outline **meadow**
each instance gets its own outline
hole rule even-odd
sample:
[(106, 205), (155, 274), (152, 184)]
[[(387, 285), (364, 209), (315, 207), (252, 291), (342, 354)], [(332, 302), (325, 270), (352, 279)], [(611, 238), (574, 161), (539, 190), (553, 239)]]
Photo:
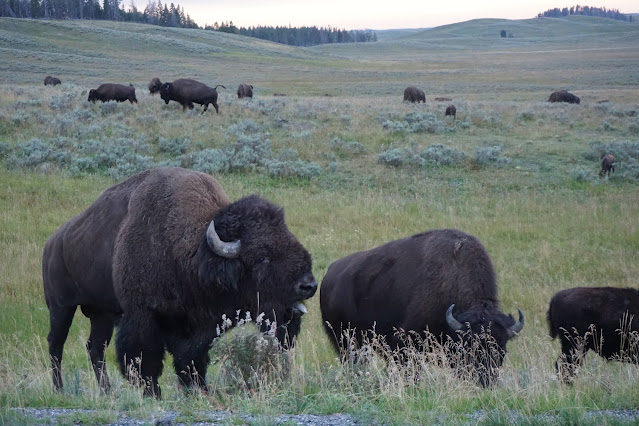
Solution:
[[(559, 383), (553, 368), (561, 346), (549, 338), (545, 317), (550, 299), (558, 290), (578, 286), (638, 287), (639, 264), (639, 25), (576, 15), (566, 19), (478, 20), (421, 31), (379, 33), (379, 43), (296, 48), (222, 33), (107, 22), (0, 19), (0, 399), (0, 423), (32, 422), (12, 409), (18, 407), (91, 408), (63, 419), (68, 423), (116, 422), (122, 412), (148, 422), (167, 409), (180, 412), (180, 422), (206, 421), (206, 412), (217, 409), (257, 415), (259, 424), (269, 424), (280, 413), (350, 413), (364, 423), (393, 424), (463, 423), (610, 424), (624, 422), (605, 412), (639, 407), (639, 369), (635, 365), (606, 362), (590, 352), (572, 387)], [(168, 358), (161, 379), (163, 400), (145, 399), (118, 374), (113, 346), (107, 349), (108, 370), (114, 389), (108, 396), (99, 393), (85, 349), (89, 321), (78, 311), (65, 347), (63, 364), (64, 394), (53, 393), (47, 348), (48, 313), (42, 292), (41, 257), (45, 240), (66, 220), (85, 209), (104, 189), (143, 169), (165, 165), (186, 167), (209, 173), (219, 180), (232, 201), (255, 192), (284, 207), (288, 226), (313, 256), (313, 271), (319, 283), (333, 260), (429, 229), (454, 227), (477, 236), (487, 248), (497, 272), (503, 312), (515, 314), (520, 307), (526, 316), (524, 331), (510, 343), (498, 385), (484, 390), (416, 354), (409, 381), (402, 368), (375, 360), (369, 365), (340, 364), (322, 329), (318, 294), (310, 300), (296, 348), (287, 355), (269, 354), (276, 368), (238, 377), (233, 362), (253, 352), (246, 330), (215, 343), (208, 377), (212, 392), (205, 396), (180, 392)], [(168, 81), (187, 76), (220, 88), (220, 114), (186, 111), (149, 94), (146, 86), (153, 76)], [(88, 103), (87, 92), (105, 81), (134, 85), (139, 103)], [(550, 92), (565, 88), (581, 98), (581, 105), (547, 103)], [(403, 89), (412, 84), (426, 91), (426, 104), (402, 103)], [(608, 178), (598, 178), (601, 154), (614, 153), (617, 170)], [(254, 99), (236, 99), (235, 88), (240, 83), (254, 84)], [(435, 97), (450, 97), (457, 108), (457, 119), (443, 117), (448, 102), (436, 102)], [(62, 79), (60, 87), (43, 86), (47, 74)], [(502, 28), (514, 34), (512, 38), (500, 38)]]

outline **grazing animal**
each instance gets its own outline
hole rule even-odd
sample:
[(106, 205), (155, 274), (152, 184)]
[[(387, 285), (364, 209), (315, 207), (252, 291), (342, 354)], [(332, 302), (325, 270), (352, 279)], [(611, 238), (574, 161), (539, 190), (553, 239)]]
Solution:
[[(486, 250), (476, 237), (454, 229), (437, 229), (393, 241), (367, 251), (356, 252), (332, 263), (323, 280), (320, 291), (320, 306), (325, 329), (337, 352), (348, 350), (350, 331), (355, 331), (355, 339), (360, 347), (374, 328), (375, 335), (382, 336), (393, 351), (404, 346), (404, 342), (394, 333), (398, 329), (426, 336), (425, 329), (444, 344), (449, 338), (466, 343), (479, 340), (483, 347), (490, 349), (469, 361), (475, 378), (484, 386), (490, 385), (496, 378), (506, 352), (506, 342), (522, 330), (525, 321), (520, 309), (518, 322), (499, 310), (495, 272)], [(489, 345), (484, 330), (488, 331), (497, 345)]]
[(418, 102), (417, 103), (421, 102), (425, 103), (425, 93), (421, 90), (413, 86), (410, 86), (405, 89), (404, 94), (404, 101), (408, 101), (412, 103)]
[(447, 107), (445, 111), (445, 117), (450, 116), (454, 117), (453, 118), (453, 122), (456, 118), (456, 107), (453, 105), (451, 105)]
[(237, 94), (238, 98), (250, 97), (251, 99), (253, 96), (253, 86), (248, 84), (240, 84), (237, 90)]
[(599, 173), (599, 177), (603, 178), (606, 174), (610, 177), (610, 173), (615, 171), (615, 166), (614, 168), (615, 161), (615, 157), (611, 154), (607, 154), (602, 157), (601, 169), (600, 169)]
[(58, 78), (50, 76), (46, 76), (44, 80), (44, 85), (57, 85), (61, 84), (61, 80)]
[(219, 113), (217, 101), (218, 94), (216, 89), (219, 87), (226, 89), (224, 85), (218, 85), (212, 88), (202, 83), (192, 79), (179, 79), (172, 82), (163, 83), (160, 88), (160, 92), (161, 98), (168, 104), (172, 100), (181, 104), (184, 111), (187, 107), (193, 109), (193, 102), (204, 106), (202, 113), (206, 112), (209, 104), (213, 105), (217, 113)]
[(95, 101), (107, 102), (108, 101), (114, 100), (118, 102), (122, 102), (129, 100), (132, 104), (138, 102), (135, 93), (135, 88), (131, 85), (127, 86), (114, 83), (101, 84), (97, 89), (90, 89), (87, 101), (95, 103)]
[(175, 372), (184, 386), (196, 385), (206, 390), (206, 373), (209, 362), (208, 351), (223, 321), (223, 317), (234, 319), (237, 311), (250, 313), (253, 320), (264, 312), (263, 332), (277, 320), (275, 335), (284, 346), (289, 345), (300, 330), (301, 316), (307, 311), (300, 302), (314, 295), (317, 285), (312, 273), (311, 256), (286, 226), (283, 209), (256, 195), (249, 196), (232, 203), (216, 180), (206, 174), (179, 168), (158, 168), (139, 173), (103, 192), (91, 206), (64, 224), (49, 238), (44, 250), (42, 264), (45, 297), (50, 315), (49, 350), (53, 371), (53, 384), (56, 389), (62, 389), (61, 365), (63, 346), (77, 306), (91, 320), (91, 330), (87, 346), (100, 388), (108, 391), (109, 383), (104, 364), (104, 352), (117, 322), (116, 352), (120, 370), (131, 382), (144, 384), (144, 395), (160, 396), (158, 378), (162, 372), (165, 350), (172, 354)]
[(162, 85), (162, 83), (159, 78), (155, 77), (150, 80), (148, 87), (150, 94), (154, 94), (159, 92)]
[(582, 363), (588, 350), (592, 350), (607, 360), (615, 360), (635, 363), (639, 364), (639, 289), (604, 287), (598, 288), (576, 287), (557, 292), (550, 301), (547, 318), (551, 338), (560, 337), (562, 352), (556, 363), (558, 373), (564, 382), (571, 382)]
[(451, 98), (443, 97), (437, 97), (436, 96), (435, 101), (440, 102), (449, 102), (453, 100)]
[(564, 102), (576, 104), (580, 104), (580, 98), (575, 95), (564, 90), (556, 91), (551, 94), (548, 101), (551, 102)]

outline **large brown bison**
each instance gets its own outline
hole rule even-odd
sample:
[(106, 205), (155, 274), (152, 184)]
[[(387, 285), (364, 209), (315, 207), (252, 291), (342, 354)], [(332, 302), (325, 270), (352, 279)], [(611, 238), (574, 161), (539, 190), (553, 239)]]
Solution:
[(550, 102), (564, 102), (576, 104), (580, 104), (580, 98), (573, 94), (568, 92), (565, 89), (560, 91), (556, 91), (551, 94), (548, 100)]
[(311, 273), (311, 256), (286, 226), (283, 209), (256, 195), (246, 197), (232, 203), (216, 180), (206, 174), (178, 168), (159, 168), (140, 173), (104, 191), (91, 206), (61, 226), (46, 243), (42, 262), (45, 297), (50, 315), (49, 349), (53, 371), (53, 384), (56, 389), (62, 388), (61, 364), (63, 348), (77, 305), (92, 323), (87, 347), (100, 387), (106, 391), (110, 385), (104, 366), (104, 352), (117, 322), (116, 353), (121, 372), (134, 383), (144, 383), (144, 394), (160, 396), (158, 378), (162, 372), (165, 350), (172, 354), (175, 371), (184, 386), (194, 385), (206, 389), (205, 379), (209, 358), (208, 351), (224, 318), (236, 318), (236, 312), (249, 312), (254, 319), (264, 312), (263, 332), (276, 321), (275, 335), (284, 346), (290, 344), (300, 328), (302, 315), (306, 310), (300, 302), (314, 295), (318, 284)]
[(550, 302), (547, 318), (551, 338), (560, 337), (562, 352), (556, 364), (557, 371), (564, 382), (571, 382), (582, 363), (588, 350), (592, 350), (605, 359), (639, 363), (639, 289), (603, 287), (599, 288), (577, 287), (560, 291), (554, 295)]
[(150, 94), (154, 94), (159, 92), (162, 85), (162, 84), (161, 80), (157, 77), (155, 77), (150, 80), (148, 87)]
[(413, 103), (417, 102), (418, 104), (421, 100), (421, 102), (425, 103), (425, 93), (421, 90), (413, 86), (410, 86), (405, 89), (404, 94), (404, 101), (408, 101)]
[(114, 83), (101, 84), (97, 89), (90, 89), (87, 101), (95, 103), (95, 101), (107, 102), (108, 101), (114, 100), (118, 102), (123, 102), (128, 100), (132, 103), (138, 103), (135, 93), (135, 88), (131, 85), (127, 86)]
[(449, 105), (446, 109), (444, 118), (448, 116), (452, 116), (454, 121), (456, 118), (456, 107), (453, 105)]
[(512, 316), (503, 314), (499, 309), (495, 272), (486, 250), (477, 238), (456, 229), (438, 229), (390, 242), (371, 250), (353, 253), (331, 264), (322, 282), (320, 293), (321, 311), (325, 329), (338, 352), (348, 350), (349, 337), (354, 330), (356, 342), (360, 347), (373, 328), (376, 335), (383, 337), (392, 350), (404, 347), (404, 341), (395, 334), (396, 330), (419, 333), (426, 338), (425, 329), (444, 344), (450, 339), (461, 343), (479, 342), (486, 350), (468, 357), (468, 365), (457, 367), (470, 368), (474, 377), (484, 386), (490, 385), (497, 376), (505, 354), (507, 341), (518, 334), (524, 325), (524, 316), (519, 310), (519, 320), (515, 321)]
[(603, 178), (607, 173), (608, 178), (609, 177), (611, 172), (615, 171), (614, 163), (615, 165), (615, 159), (614, 155), (610, 154), (609, 154), (602, 156), (601, 168), (599, 172), (599, 177)]
[(58, 78), (50, 76), (46, 76), (44, 80), (44, 85), (57, 85), (61, 84), (61, 80)]
[(251, 85), (242, 83), (238, 86), (237, 93), (238, 98), (242, 98), (247, 97), (252, 98), (253, 96), (253, 86)]
[(221, 87), (227, 89), (222, 85), (218, 85), (213, 88), (195, 80), (189, 79), (177, 79), (176, 81), (163, 83), (160, 88), (160, 93), (161, 97), (167, 105), (171, 100), (181, 103), (183, 110), (187, 108), (193, 109), (193, 102), (204, 106), (202, 113), (207, 111), (209, 103), (213, 105), (217, 113), (219, 113), (217, 101), (218, 94), (216, 88)]

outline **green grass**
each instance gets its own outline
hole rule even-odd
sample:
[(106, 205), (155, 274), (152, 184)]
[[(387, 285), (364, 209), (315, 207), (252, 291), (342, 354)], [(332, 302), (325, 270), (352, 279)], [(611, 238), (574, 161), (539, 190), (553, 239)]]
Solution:
[[(219, 408), (258, 415), (265, 421), (280, 413), (353, 413), (359, 420), (394, 423), (475, 422), (468, 417), (481, 410), (483, 423), (507, 423), (515, 411), (523, 423), (615, 423), (614, 419), (587, 417), (587, 410), (635, 408), (639, 403), (637, 366), (605, 362), (591, 353), (572, 388), (558, 384), (552, 369), (560, 347), (548, 337), (544, 315), (553, 293), (573, 286), (637, 287), (639, 242), (639, 175), (632, 155), (618, 158), (617, 171), (608, 179), (599, 179), (596, 144), (638, 143), (639, 90), (635, 79), (639, 63), (636, 24), (574, 16), (567, 20), (540, 19), (520, 21), (479, 20), (421, 31), (390, 34), (374, 44), (296, 48), (225, 34), (108, 22), (0, 20), (0, 203), (0, 407), (88, 407), (97, 413), (75, 415), (67, 421), (110, 422), (122, 411), (147, 420), (160, 410), (175, 410), (188, 421), (197, 421), (202, 411)], [(427, 363), (417, 365), (422, 380), (408, 384), (401, 370), (375, 360), (371, 366), (341, 366), (322, 330), (318, 296), (311, 299), (288, 377), (265, 377), (259, 389), (249, 392), (229, 387), (219, 362), (209, 368), (212, 395), (186, 395), (177, 390), (169, 356), (162, 379), (163, 401), (145, 400), (117, 372), (113, 346), (106, 353), (114, 393), (100, 396), (84, 349), (89, 321), (77, 312), (65, 349), (63, 367), (66, 390), (61, 396), (52, 392), (47, 350), (48, 312), (43, 298), (40, 264), (44, 242), (59, 225), (87, 207), (102, 191), (130, 172), (119, 154), (111, 163), (83, 171), (72, 167), (74, 161), (96, 160), (83, 149), (92, 141), (110, 155), (121, 145), (154, 163), (188, 157), (207, 149), (228, 149), (245, 135), (269, 140), (273, 159), (294, 148), (300, 161), (317, 164), (322, 171), (314, 177), (272, 177), (262, 162), (230, 173), (215, 173), (231, 200), (256, 192), (285, 207), (288, 226), (312, 254), (315, 278), (321, 279), (332, 262), (348, 254), (429, 229), (453, 226), (477, 236), (485, 245), (497, 270), (503, 311), (514, 314), (519, 306), (527, 316), (524, 331), (510, 343), (499, 386), (488, 391), (457, 380), (452, 372)], [(188, 76), (228, 87), (220, 92), (220, 114), (183, 113), (180, 106), (149, 95), (145, 85), (154, 75), (165, 81)], [(417, 155), (436, 143), (467, 154), (461, 164), (388, 167), (379, 163), (379, 154), (394, 148), (408, 148)], [(95, 105), (86, 103), (87, 91), (106, 81), (135, 84), (139, 104)], [(433, 132), (388, 131), (381, 126), (386, 120), (400, 123), (423, 114), (433, 114), (438, 128)], [(546, 103), (551, 91), (566, 87), (583, 99), (579, 106)], [(475, 151), (499, 145), (508, 162), (480, 164), (473, 159)], [(426, 89), (427, 104), (413, 105), (401, 103), (403, 89), (411, 83)], [(452, 97), (458, 111), (457, 122), (443, 120), (446, 103), (434, 102), (435, 95)], [(241, 81), (255, 85), (254, 100), (238, 100), (233, 92)], [(35, 158), (34, 138), (55, 153), (43, 161)], [(334, 139), (361, 144), (362, 152), (330, 145)], [(47, 74), (62, 78), (62, 86), (45, 88), (41, 82)], [(3, 409), (0, 422), (13, 423), (19, 414)], [(513, 33), (514, 39), (500, 39), (501, 28)], [(26, 154), (34, 156), (27, 166)]]

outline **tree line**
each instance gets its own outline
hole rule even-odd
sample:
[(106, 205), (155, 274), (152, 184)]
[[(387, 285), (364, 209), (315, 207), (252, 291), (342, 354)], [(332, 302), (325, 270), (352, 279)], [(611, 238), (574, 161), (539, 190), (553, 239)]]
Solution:
[(629, 22), (633, 22), (633, 16), (619, 12), (619, 9), (607, 9), (604, 7), (593, 7), (577, 5), (569, 8), (565, 7), (561, 9), (557, 8), (551, 9), (541, 13), (539, 13), (537, 17), (551, 17), (558, 18), (573, 15), (581, 15), (601, 17), (625, 21)]

